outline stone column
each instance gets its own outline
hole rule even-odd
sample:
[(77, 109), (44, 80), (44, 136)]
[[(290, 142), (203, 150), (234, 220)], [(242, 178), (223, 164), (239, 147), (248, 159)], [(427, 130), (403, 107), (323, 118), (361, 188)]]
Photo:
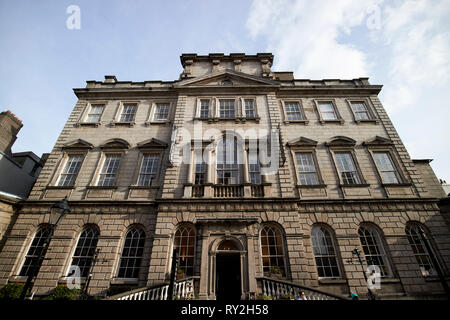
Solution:
[(199, 299), (204, 300), (208, 299), (208, 263), (209, 265), (208, 247), (209, 243), (208, 242), (209, 237), (206, 234), (204, 229), (202, 228), (200, 237), (202, 244), (201, 260), (200, 275), (200, 276)]

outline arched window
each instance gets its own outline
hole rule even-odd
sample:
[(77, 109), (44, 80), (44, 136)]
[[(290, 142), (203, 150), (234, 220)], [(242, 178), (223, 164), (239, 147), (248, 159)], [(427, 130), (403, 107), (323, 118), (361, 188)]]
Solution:
[(95, 226), (87, 226), (82, 232), (79, 239), (77, 246), (73, 255), (72, 266), (78, 266), (80, 269), (80, 273), (81, 277), (87, 277), (89, 272), (90, 267), (92, 263), (95, 252), (97, 245), (99, 234), (98, 228)]
[(262, 229), (260, 234), (262, 255), (263, 267), (263, 272), (266, 276), (271, 273), (280, 273), (281, 271), (282, 276), (286, 276), (285, 261), (284, 244), (282, 232), (279, 228), (272, 225), (265, 225)]
[(193, 226), (189, 225), (183, 225), (178, 228), (175, 234), (174, 243), (174, 249), (177, 249), (178, 251), (180, 262), (178, 269), (183, 270), (186, 276), (192, 276), (193, 272), (195, 252), (195, 230)]
[[(405, 230), (409, 242), (411, 246), (413, 253), (420, 267), (423, 276), (436, 275), (436, 266), (434, 266), (430, 256), (433, 252), (430, 253), (427, 249), (421, 235), (421, 230), (426, 231), (424, 227), (417, 223), (408, 223)], [(430, 241), (427, 243), (431, 246)]]
[(145, 237), (145, 232), (142, 230), (134, 227), (127, 232), (125, 240), (119, 265), (118, 278), (138, 278), (141, 263), (144, 249)]
[[(39, 256), (44, 249), (44, 244), (51, 231), (51, 226), (43, 226), (37, 231), (30, 247), (25, 257), (25, 261), (22, 267), (20, 272), (20, 276), (28, 276), (33, 273), (33, 269), (38, 260)], [(36, 277), (36, 274), (32, 275)]]
[(219, 142), (217, 149), (217, 183), (226, 185), (231, 184), (238, 184), (239, 182), (238, 150), (238, 145), (235, 139), (224, 139)]
[(377, 265), (380, 269), (380, 274), (382, 277), (391, 276), (391, 270), (387, 256), (379, 231), (374, 227), (369, 225), (365, 225), (360, 227), (358, 232), (360, 239), (361, 245), (363, 249), (366, 260), (368, 265)]
[(311, 236), (315, 260), (318, 272), (318, 276), (321, 278), (339, 278), (340, 274), (336, 255), (336, 251), (335, 247), (334, 240), (328, 229), (322, 226), (316, 226), (312, 229)]

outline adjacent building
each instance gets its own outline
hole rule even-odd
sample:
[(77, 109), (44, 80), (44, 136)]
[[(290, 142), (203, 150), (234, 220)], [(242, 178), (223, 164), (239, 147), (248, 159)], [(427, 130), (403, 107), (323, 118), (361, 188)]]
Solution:
[[(427, 161), (412, 161), (378, 97), (382, 86), (371, 84), (367, 78), (310, 80), (294, 78), (293, 72), (272, 72), (273, 55), (269, 54), (184, 54), (180, 57), (183, 69), (178, 81), (118, 81), (115, 76), (105, 76), (105, 81), (87, 81), (86, 87), (74, 89), (78, 100), (15, 223), (0, 254), (0, 284), (25, 281), (48, 229), (48, 211), (53, 203), (67, 196), (72, 210), (58, 226), (33, 288), (37, 295), (46, 294), (57, 285), (67, 283), (70, 266), (78, 266), (83, 282), (93, 266), (89, 292), (95, 295), (106, 295), (114, 287), (152, 287), (169, 281), (173, 248), (180, 254), (179, 276), (194, 279), (195, 291), (200, 299), (215, 299), (225, 296), (245, 299), (263, 293), (263, 284), (295, 284), (342, 296), (357, 292), (364, 298), (368, 292), (363, 273), (352, 252), (357, 247), (365, 260), (376, 267), (381, 277), (381, 288), (373, 292), (380, 298), (436, 298), (444, 293), (436, 271), (439, 267), (447, 276), (450, 263), (450, 243), (449, 230), (437, 205), (444, 192), (433, 184), (436, 178)], [(420, 235), (422, 228), (431, 241), (432, 250), (428, 251)], [(94, 267), (93, 254), (98, 248), (99, 255)]]

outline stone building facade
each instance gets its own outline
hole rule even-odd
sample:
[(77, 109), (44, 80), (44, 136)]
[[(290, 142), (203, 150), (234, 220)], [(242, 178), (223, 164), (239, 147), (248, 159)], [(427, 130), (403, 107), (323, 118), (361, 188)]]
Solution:
[[(382, 86), (370, 84), (368, 78), (348, 80), (330, 79), (318, 80), (294, 79), (293, 72), (272, 72), (273, 54), (265, 53), (255, 55), (235, 54), (181, 55), (183, 70), (177, 81), (118, 81), (115, 76), (105, 76), (104, 82), (88, 81), (85, 88), (74, 89), (78, 100), (10, 234), (0, 255), (0, 284), (24, 281), (29, 263), (33, 257), (30, 247), (36, 246), (48, 219), (49, 206), (67, 196), (72, 210), (57, 227), (47, 255), (34, 282), (35, 294), (46, 294), (59, 283), (65, 283), (71, 265), (78, 265), (85, 276), (94, 248), (99, 249), (99, 260), (92, 269), (90, 294), (103, 295), (113, 286), (151, 287), (166, 282), (170, 273), (172, 250), (178, 248), (181, 256), (180, 268), (186, 276), (195, 278), (195, 289), (200, 299), (214, 299), (227, 293), (242, 298), (262, 292), (261, 283), (265, 279), (297, 284), (344, 296), (356, 292), (365, 297), (367, 288), (361, 266), (355, 262), (352, 250), (359, 247), (364, 259), (379, 267), (382, 287), (374, 292), (379, 298), (434, 297), (444, 293), (429, 255), (437, 256), (440, 268), (447, 274), (450, 263), (450, 243), (449, 230), (437, 206), (439, 196), (436, 188), (428, 188), (418, 166), (411, 159), (378, 97)], [(427, 252), (417, 234), (417, 227), (422, 226), (431, 240), (433, 252)]]

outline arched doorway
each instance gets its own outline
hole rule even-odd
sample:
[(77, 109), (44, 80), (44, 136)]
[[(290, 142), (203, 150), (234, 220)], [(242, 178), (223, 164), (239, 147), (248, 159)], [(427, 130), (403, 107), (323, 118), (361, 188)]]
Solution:
[(241, 276), (241, 253), (235, 241), (229, 240), (224, 240), (219, 245), (217, 249), (216, 260), (216, 300), (237, 300), (241, 299), (242, 290), (241, 283), (242, 285)]

